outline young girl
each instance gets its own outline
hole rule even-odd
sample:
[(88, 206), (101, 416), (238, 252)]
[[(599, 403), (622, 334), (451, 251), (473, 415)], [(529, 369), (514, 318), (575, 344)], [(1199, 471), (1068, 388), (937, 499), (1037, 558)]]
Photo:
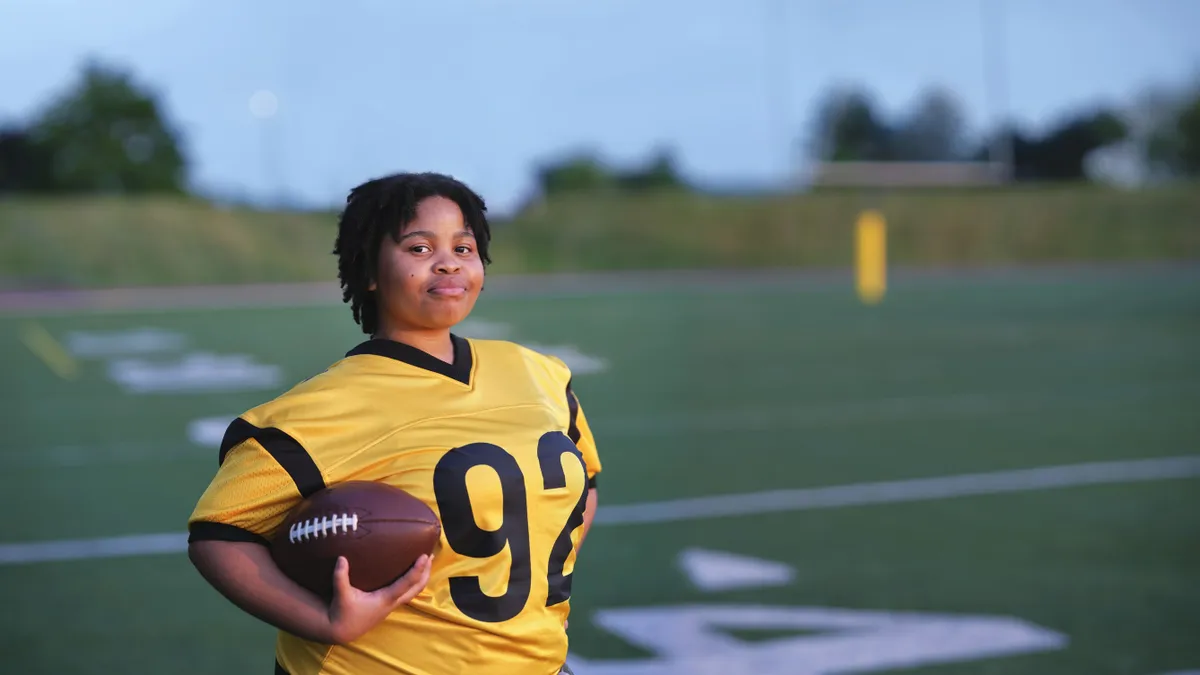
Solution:
[[(444, 175), (397, 174), (367, 182), (351, 191), (340, 219), (335, 251), (345, 300), (368, 338), (323, 372), (240, 416), (228, 429), (220, 450), (220, 467), (189, 519), (190, 559), (204, 578), (239, 608), (278, 628), (275, 673), (340, 675), (474, 673), (496, 675), (565, 672), (570, 589), (576, 553), (596, 509), (595, 477), (601, 469), (591, 432), (571, 386), (571, 374), (563, 362), (508, 342), (463, 339), (450, 330), (469, 315), (483, 286), (490, 233), (483, 200), (464, 184)], [(346, 559), (337, 561), (332, 602), (326, 602), (286, 577), (272, 562), (267, 543), (292, 507), (321, 488), (350, 480), (374, 480), (394, 485), (425, 501), (442, 520), (442, 537), (432, 557), (424, 556), (392, 586), (368, 594), (350, 586)]]

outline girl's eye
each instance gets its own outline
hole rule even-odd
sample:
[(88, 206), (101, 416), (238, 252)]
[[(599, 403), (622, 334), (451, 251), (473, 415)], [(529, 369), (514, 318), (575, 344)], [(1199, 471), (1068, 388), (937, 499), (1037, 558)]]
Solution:
[(467, 255), (471, 253), (471, 247), (469, 246), (463, 245), (456, 248), (457, 252), (463, 255)]
[(416, 245), (412, 247), (411, 246), (410, 251), (414, 253), (422, 253), (428, 250), (430, 248), (425, 245)]

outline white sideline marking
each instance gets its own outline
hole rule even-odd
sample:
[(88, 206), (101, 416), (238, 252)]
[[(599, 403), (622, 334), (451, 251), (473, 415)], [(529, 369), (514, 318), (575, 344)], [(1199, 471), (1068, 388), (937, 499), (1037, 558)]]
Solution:
[[(315, 282), (238, 284), (23, 291), (0, 290), (0, 315), (50, 315), (177, 312), (324, 306), (340, 306), (341, 293), (336, 282)], [(504, 274), (489, 278), (489, 292), (505, 298), (546, 297), (609, 297), (617, 295), (671, 292), (705, 292), (767, 287), (801, 290), (839, 289), (853, 280), (852, 269), (766, 269), (719, 269), (615, 271), (578, 273)], [(1195, 279), (1200, 266), (1191, 259), (1178, 262), (1123, 262), (944, 268), (894, 266), (888, 275), (901, 283), (953, 284), (1011, 282), (1023, 284), (1068, 281), (1082, 279), (1111, 280), (1118, 277)]]
[[(921, 501), (1088, 485), (1113, 484), (1196, 477), (1200, 475), (1200, 455), (1168, 458), (1104, 462), (893, 481), (736, 494), (635, 504), (606, 506), (598, 512), (595, 523), (599, 525), (643, 524), (774, 512), (840, 508), (854, 506)], [(107, 538), (0, 544), (0, 565), (183, 552), (187, 549), (187, 535), (181, 532)]]

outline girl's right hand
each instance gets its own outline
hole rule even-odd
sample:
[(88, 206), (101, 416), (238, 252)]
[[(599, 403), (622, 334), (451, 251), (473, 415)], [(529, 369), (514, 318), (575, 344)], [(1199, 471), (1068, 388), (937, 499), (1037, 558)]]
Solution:
[(430, 556), (422, 554), (407, 573), (390, 585), (372, 592), (363, 591), (352, 586), (349, 579), (349, 562), (343, 557), (338, 558), (333, 575), (333, 595), (328, 612), (332, 642), (336, 644), (346, 644), (354, 641), (370, 630), (397, 608), (408, 603), (420, 593), (428, 583), (432, 561)]

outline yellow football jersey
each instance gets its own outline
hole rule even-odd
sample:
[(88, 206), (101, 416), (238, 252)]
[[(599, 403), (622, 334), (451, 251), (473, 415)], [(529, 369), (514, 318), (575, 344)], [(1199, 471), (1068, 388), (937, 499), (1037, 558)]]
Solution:
[(592, 434), (571, 386), (571, 374), (564, 362), (508, 342), (454, 338), (455, 360), (451, 365), (408, 345), (381, 339), (367, 340), (324, 371), (270, 402), (248, 411), (231, 424), (220, 449), (220, 467), (189, 519), (190, 538), (266, 542), (298, 501), (327, 486), (350, 480), (384, 481), (424, 500), (444, 526), (425, 591), (351, 645), (337, 646), (312, 643), (280, 631), (276, 645), (277, 671), (295, 675), (334, 675), (487, 673), (491, 675), (557, 673), (566, 658), (568, 642), (565, 631), (575, 554), (588, 490), (601, 468)]

